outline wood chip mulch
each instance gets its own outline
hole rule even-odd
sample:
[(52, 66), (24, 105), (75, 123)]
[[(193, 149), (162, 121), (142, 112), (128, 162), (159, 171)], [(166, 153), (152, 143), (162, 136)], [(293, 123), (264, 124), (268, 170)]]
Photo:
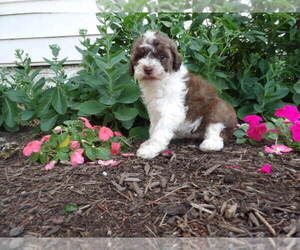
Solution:
[[(236, 145), (233, 141), (221, 152), (205, 153), (199, 151), (197, 144), (190, 141), (173, 142), (169, 149), (175, 153), (172, 157), (160, 156), (152, 160), (145, 160), (135, 157), (116, 157), (124, 161), (120, 165), (113, 167), (105, 167), (97, 165), (85, 165), (74, 167), (64, 165), (56, 166), (53, 170), (47, 171), (40, 165), (31, 164), (22, 155), (20, 151), (10, 159), (0, 161), (0, 237), (28, 236), (47, 237), (197, 237), (273, 237), (281, 236), (300, 237), (300, 153), (293, 152), (280, 156), (276, 156), (272, 159), (257, 155), (263, 150), (263, 146)], [(5, 136), (10, 140), (17, 140), (21, 146), (29, 141), (25, 134), (12, 136), (0, 131), (0, 136)], [(273, 164), (273, 174), (256, 172), (265, 163)], [(78, 210), (63, 214), (64, 208), (71, 203)]]

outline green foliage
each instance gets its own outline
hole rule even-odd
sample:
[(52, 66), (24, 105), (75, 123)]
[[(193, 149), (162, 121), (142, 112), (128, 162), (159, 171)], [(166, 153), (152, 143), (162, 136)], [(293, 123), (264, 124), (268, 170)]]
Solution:
[[(19, 125), (26, 125), (35, 120), (40, 121), (40, 130), (47, 131), (66, 120), (82, 116), (90, 116), (100, 124), (119, 130), (128, 131), (131, 136), (140, 138), (147, 136), (146, 129), (148, 118), (145, 108), (141, 101), (139, 88), (127, 71), (130, 49), (134, 40), (148, 29), (160, 30), (176, 41), (179, 49), (189, 70), (206, 78), (216, 87), (221, 97), (228, 101), (236, 108), (239, 118), (256, 113), (268, 118), (277, 108), (285, 103), (294, 103), (300, 106), (300, 50), (299, 46), (300, 34), (300, 13), (252, 13), (248, 15), (215, 13), (129, 13), (98, 13), (100, 37), (93, 42), (82, 30), (81, 46), (76, 48), (82, 55), (82, 68), (75, 77), (67, 78), (62, 66), (66, 59), (59, 59), (60, 48), (54, 44), (50, 46), (53, 55), (51, 59), (45, 59), (53, 73), (53, 77), (43, 78), (38, 77), (41, 70), (32, 68), (30, 58), (21, 50), (16, 51), (17, 67), (10, 71), (0, 70), (0, 125), (10, 131), (16, 131)], [(130, 0), (128, 7), (131, 11), (140, 7)]]
[(101, 36), (95, 43), (91, 43), (90, 39), (85, 36), (85, 32), (81, 31), (83, 38), (82, 45), (84, 49), (77, 47), (77, 49), (82, 55), (82, 63), (83, 69), (79, 71), (77, 76), (71, 80), (74, 86), (71, 94), (74, 98), (72, 101), (73, 108), (77, 110), (79, 115), (88, 116), (93, 115), (99, 119), (103, 125), (112, 127), (118, 129), (128, 130), (132, 128), (141, 121), (140, 113), (145, 113), (145, 109), (143, 105), (139, 105), (140, 101), (140, 92), (138, 87), (133, 78), (128, 75), (128, 57), (123, 48), (116, 46), (115, 40), (119, 37), (117, 33), (111, 35), (108, 31), (109, 27), (114, 24), (114, 20), (108, 16), (104, 16), (98, 20), (101, 22), (99, 29)]
[[(57, 127), (53, 130), (51, 135), (44, 136), (41, 140), (37, 141), (29, 142), (23, 151), (24, 155), (29, 156), (32, 162), (39, 162), (43, 164), (46, 164), (50, 162), (55, 162), (54, 165), (59, 162), (62, 163), (71, 162), (71, 164), (75, 166), (71, 158), (74, 153), (78, 150), (82, 150), (82, 156), (85, 160), (92, 161), (98, 159), (105, 160), (109, 160), (111, 156), (112, 143), (116, 143), (119, 144), (120, 148), (112, 153), (113, 154), (117, 154), (121, 151), (127, 150), (127, 145), (129, 145), (129, 141), (123, 136), (116, 136), (107, 126), (103, 132), (99, 126), (85, 127), (83, 122), (80, 120), (67, 120), (62, 125)], [(40, 149), (38, 152), (34, 150), (33, 143), (41, 144)], [(108, 137), (105, 131), (109, 131), (109, 135)], [(104, 139), (103, 136), (107, 136)]]

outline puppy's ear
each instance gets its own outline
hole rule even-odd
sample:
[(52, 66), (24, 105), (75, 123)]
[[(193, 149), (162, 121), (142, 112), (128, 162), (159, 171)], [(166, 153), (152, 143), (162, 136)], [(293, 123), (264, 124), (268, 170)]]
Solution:
[(171, 48), (171, 52), (173, 57), (173, 69), (174, 71), (178, 71), (182, 63), (182, 60), (180, 55), (179, 52), (178, 52), (175, 44), (172, 44)]

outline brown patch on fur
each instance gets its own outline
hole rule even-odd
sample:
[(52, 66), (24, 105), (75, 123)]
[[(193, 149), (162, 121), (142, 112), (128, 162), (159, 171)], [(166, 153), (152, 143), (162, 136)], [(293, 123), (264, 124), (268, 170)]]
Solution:
[(222, 132), (222, 136), (225, 141), (229, 139), (237, 125), (237, 119), (235, 111), (232, 106), (220, 98), (218, 96), (216, 91), (207, 81), (200, 77), (191, 73), (188, 73), (188, 79), (187, 83), (188, 91), (186, 98), (186, 104), (188, 108), (186, 120), (193, 122), (194, 121), (203, 116), (202, 122), (200, 126), (195, 133), (199, 133), (200, 137), (204, 137), (205, 129), (210, 123), (223, 123), (226, 128)]

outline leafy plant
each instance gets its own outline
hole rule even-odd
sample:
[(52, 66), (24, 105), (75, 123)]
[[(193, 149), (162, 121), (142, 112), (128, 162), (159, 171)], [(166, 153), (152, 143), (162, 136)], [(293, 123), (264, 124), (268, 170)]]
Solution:
[(265, 140), (276, 144), (272, 147), (276, 149), (276, 145), (280, 144), (282, 149), (286, 145), (296, 150), (300, 150), (300, 113), (296, 106), (286, 105), (282, 107), (277, 109), (274, 115), (268, 122), (262, 124), (262, 117), (255, 115), (249, 115), (243, 118), (246, 124), (242, 124), (234, 133), (237, 138), (237, 143), (244, 143), (249, 142), (254, 144), (258, 141)]
[(86, 49), (76, 48), (82, 54), (83, 58), (82, 64), (83, 70), (79, 71), (77, 76), (71, 80), (76, 87), (72, 90), (73, 99), (72, 100), (72, 107), (78, 110), (78, 116), (95, 116), (103, 124), (111, 127), (117, 129), (131, 130), (131, 135), (138, 137), (141, 133), (134, 133), (138, 130), (134, 125), (146, 124), (140, 118), (147, 119), (147, 114), (144, 107), (141, 102), (140, 97), (140, 91), (137, 85), (128, 73), (128, 60), (125, 50), (120, 48), (118, 49), (114, 46), (114, 42), (119, 34), (109, 34), (108, 29), (112, 21), (109, 17), (104, 16), (100, 18), (101, 24), (99, 28), (102, 37), (94, 43), (91, 43), (90, 39), (86, 37), (84, 32), (81, 33), (83, 37), (82, 46)]
[(123, 150), (127, 149), (128, 142), (124, 136), (119, 132), (114, 132), (110, 129), (104, 126), (92, 126), (86, 118), (80, 118), (80, 120), (75, 120), (65, 121), (63, 125), (55, 128), (52, 134), (44, 136), (39, 140), (30, 141), (23, 150), (23, 154), (30, 157), (31, 162), (39, 162), (45, 164), (45, 169), (52, 169), (57, 163), (69, 163), (74, 166), (82, 164), (88, 160), (93, 161), (97, 159), (105, 160), (109, 160), (111, 156), (118, 154)]

